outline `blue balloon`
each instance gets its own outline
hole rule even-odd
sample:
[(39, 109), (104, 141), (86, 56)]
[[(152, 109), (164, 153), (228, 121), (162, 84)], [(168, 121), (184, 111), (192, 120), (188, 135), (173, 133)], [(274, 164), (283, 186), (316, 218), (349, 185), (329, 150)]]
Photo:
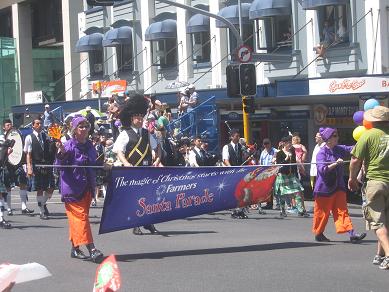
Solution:
[(364, 111), (358, 111), (354, 113), (353, 117), (353, 121), (358, 125), (362, 125), (363, 123)]
[(365, 111), (375, 108), (375, 107), (380, 105), (379, 101), (373, 98), (371, 98), (366, 101), (364, 105), (364, 109)]

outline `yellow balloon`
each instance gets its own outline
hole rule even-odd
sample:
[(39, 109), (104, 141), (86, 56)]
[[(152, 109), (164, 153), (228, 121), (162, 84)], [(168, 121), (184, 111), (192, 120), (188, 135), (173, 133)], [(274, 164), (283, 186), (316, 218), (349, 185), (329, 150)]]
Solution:
[(359, 140), (363, 133), (367, 131), (367, 129), (363, 126), (359, 126), (355, 128), (353, 132), (353, 138), (357, 141)]

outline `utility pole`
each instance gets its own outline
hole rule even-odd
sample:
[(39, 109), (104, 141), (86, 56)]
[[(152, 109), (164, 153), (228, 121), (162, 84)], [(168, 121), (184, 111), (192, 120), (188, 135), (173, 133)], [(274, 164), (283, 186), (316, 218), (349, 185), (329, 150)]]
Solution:
[[(244, 95), (242, 95), (242, 113), (243, 119), (244, 139), (245, 137), (247, 143), (250, 143), (251, 139), (249, 113), (247, 110), (247, 106), (245, 106), (248, 101), (248, 97)], [(239, 30), (241, 39), (243, 39), (243, 30), (242, 15), (242, 11), (241, 0), (238, 0), (239, 23)]]

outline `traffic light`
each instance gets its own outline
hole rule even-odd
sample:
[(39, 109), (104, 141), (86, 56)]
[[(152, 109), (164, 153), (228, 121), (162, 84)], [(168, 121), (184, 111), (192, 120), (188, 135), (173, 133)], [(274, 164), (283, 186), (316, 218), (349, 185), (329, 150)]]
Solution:
[(113, 6), (115, 2), (119, 2), (124, 0), (87, 0), (87, 4), (91, 6)]
[(255, 113), (255, 105), (254, 98), (252, 97), (246, 97), (242, 98), (243, 111), (246, 113)]
[(257, 91), (256, 74), (256, 69), (255, 64), (248, 63), (246, 64), (241, 64), (239, 67), (239, 74), (240, 90), (240, 94), (243, 96), (255, 96)]
[(227, 87), (227, 95), (231, 97), (241, 97), (240, 93), (239, 76), (239, 66), (233, 65), (229, 65), (226, 67)]

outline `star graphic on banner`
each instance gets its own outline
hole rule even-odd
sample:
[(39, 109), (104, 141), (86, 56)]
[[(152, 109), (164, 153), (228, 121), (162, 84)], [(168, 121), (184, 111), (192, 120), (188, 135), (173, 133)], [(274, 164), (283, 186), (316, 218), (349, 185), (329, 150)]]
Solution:
[(194, 172), (190, 171), (186, 173), (186, 175), (190, 175)]
[(220, 182), (217, 186), (218, 187), (216, 187), (219, 192), (219, 200), (221, 200), (221, 195), (222, 191), (226, 188), (227, 184), (225, 182), (223, 178), (223, 181)]
[(224, 181), (223, 181), (219, 183), (217, 187), (218, 190), (220, 191), (224, 190), (225, 186), (226, 188), (226, 183), (225, 185)]

